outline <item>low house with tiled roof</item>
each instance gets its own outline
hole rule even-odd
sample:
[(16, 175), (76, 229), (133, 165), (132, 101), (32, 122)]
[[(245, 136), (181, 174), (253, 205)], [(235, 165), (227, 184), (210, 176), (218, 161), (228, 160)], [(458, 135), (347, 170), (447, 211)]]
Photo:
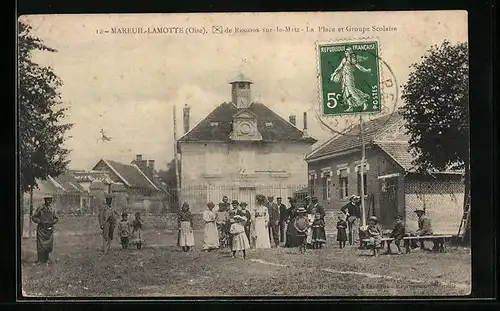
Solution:
[(100, 171), (96, 171), (90, 170), (91, 171), (79, 170), (73, 170), (72, 172), (75, 177), (82, 188), (84, 188), (86, 191), (102, 189), (103, 192), (109, 193), (111, 189), (111, 185), (115, 183), (105, 172)]
[[(403, 116), (397, 112), (364, 123), (366, 150), (366, 164), (364, 168), (364, 188), (367, 216), (375, 215), (379, 218), (382, 226), (390, 229), (394, 223), (394, 217), (399, 214), (404, 217), (409, 230), (415, 230), (417, 226), (417, 218), (414, 212), (415, 208), (424, 208), (433, 221), (434, 232), (456, 234), (462, 218), (464, 189), (463, 172), (457, 171), (435, 172), (431, 176), (418, 173), (412, 164), (413, 157), (409, 150), (408, 136), (405, 130)], [(361, 157), (361, 140), (359, 134), (359, 126), (353, 126), (342, 135), (338, 135), (322, 144), (307, 156), (309, 180), (309, 193), (318, 197), (319, 201), (327, 210), (338, 212), (352, 194), (360, 195), (361, 189), (360, 163)]]
[[(54, 206), (57, 212), (65, 213), (74, 211), (78, 209), (84, 209), (87, 202), (85, 189), (79, 184), (76, 178), (71, 171), (66, 170), (57, 176), (48, 176), (45, 180), (37, 179), (37, 187), (34, 187), (33, 192), (33, 205), (36, 209), (38, 206), (43, 204), (43, 197), (49, 195), (53, 197)], [(24, 204), (29, 204), (29, 193), (24, 193)]]
[[(241, 74), (231, 82), (232, 101), (221, 104), (191, 129), (185, 124), (185, 133), (178, 141), (178, 151), (181, 156), (181, 187), (183, 199), (189, 203), (197, 211), (203, 210), (207, 201), (220, 202), (223, 195), (252, 204), (256, 193), (262, 193), (268, 195), (282, 196), (286, 203), (286, 197), (292, 195), (294, 190), (292, 184), (296, 187), (307, 184), (307, 165), (304, 158), (310, 151), (316, 140), (308, 136), (306, 118), (303, 131), (298, 128), (293, 117), (287, 121), (263, 104), (251, 100), (251, 80)], [(184, 123), (190, 119), (184, 115)]]
[(161, 191), (149, 177), (135, 164), (125, 164), (111, 160), (101, 159), (91, 170), (103, 172), (115, 183), (121, 183), (126, 188), (129, 195), (134, 196), (138, 196), (153, 197), (158, 195)]

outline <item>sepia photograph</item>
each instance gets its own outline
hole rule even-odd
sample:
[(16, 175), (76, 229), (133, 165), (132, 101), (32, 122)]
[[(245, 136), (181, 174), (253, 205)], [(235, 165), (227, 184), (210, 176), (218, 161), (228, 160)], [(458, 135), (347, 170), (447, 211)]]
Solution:
[(396, 297), (463, 296), (471, 294), (471, 256), (468, 19), (466, 11), (444, 11), (328, 12), (24, 15), (17, 20), (17, 82), (19, 201), (20, 286), (24, 298), (72, 298), (279, 297)]

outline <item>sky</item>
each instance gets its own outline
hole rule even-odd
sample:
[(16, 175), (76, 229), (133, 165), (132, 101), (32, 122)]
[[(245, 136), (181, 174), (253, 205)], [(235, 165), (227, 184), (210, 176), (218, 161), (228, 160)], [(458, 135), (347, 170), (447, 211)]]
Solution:
[[(163, 169), (173, 157), (173, 106), (176, 108), (178, 137), (182, 136), (182, 109), (186, 103), (190, 108), (190, 124), (192, 128), (222, 102), (231, 100), (229, 81), (240, 72), (253, 80), (252, 99), (261, 102), (286, 119), (291, 115), (296, 115), (298, 128), (302, 128), (304, 111), (308, 113), (308, 134), (318, 140), (315, 147), (332, 137), (332, 133), (320, 125), (314, 114), (320, 102), (318, 87), (318, 69), (316, 49), (317, 42), (335, 42), (339, 40), (375, 39), (379, 42), (381, 58), (390, 66), (400, 87), (406, 82), (411, 64), (418, 61), (432, 45), (439, 44), (446, 39), (454, 43), (467, 41), (467, 14), (463, 11), (413, 12), (266, 13), (168, 14), (129, 15), (42, 15), (22, 16), (22, 20), (33, 27), (33, 33), (58, 52), (33, 52), (33, 60), (42, 65), (51, 67), (64, 83), (60, 90), (64, 106), (69, 108), (67, 122), (75, 124), (69, 132), (65, 147), (71, 149), (69, 168), (90, 170), (101, 158), (128, 163), (138, 154), (156, 161), (156, 169)], [(144, 29), (160, 27), (180, 27), (185, 33), (127, 34), (97, 33), (115, 27), (140, 27)], [(308, 27), (316, 31), (296, 33), (234, 33), (235, 28), (282, 28), (286, 26)], [(211, 34), (213, 24), (233, 29), (233, 33)], [(319, 32), (321, 26), (328, 28), (344, 27), (344, 32)], [(188, 27), (205, 28), (206, 34), (186, 33)], [(392, 31), (373, 31), (372, 26), (397, 28)], [(108, 142), (100, 141), (101, 129), (112, 139)], [(324, 120), (333, 127), (336, 123), (330, 118)], [(359, 31), (363, 26), (371, 31)], [(344, 123), (339, 121), (339, 131)]]

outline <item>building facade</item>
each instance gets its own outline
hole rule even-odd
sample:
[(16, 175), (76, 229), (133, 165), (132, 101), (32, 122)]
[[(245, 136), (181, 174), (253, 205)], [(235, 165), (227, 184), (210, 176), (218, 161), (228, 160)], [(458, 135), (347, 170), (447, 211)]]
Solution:
[(254, 196), (259, 193), (284, 197), (291, 196), (296, 189), (307, 185), (307, 164), (304, 160), (316, 140), (307, 135), (307, 121), (302, 130), (296, 127), (294, 116), (288, 122), (264, 105), (251, 100), (251, 81), (242, 74), (231, 82), (231, 102), (221, 104), (191, 130), (185, 125), (186, 134), (178, 140), (178, 150), (181, 156), (181, 185), (182, 199), (190, 204), (195, 211), (202, 211), (207, 201), (220, 202), (223, 195), (253, 204)]
[[(365, 217), (376, 215), (384, 228), (392, 228), (395, 216), (402, 215), (405, 219), (408, 230), (417, 230), (417, 218), (413, 211), (418, 207), (423, 208), (432, 219), (435, 233), (457, 234), (462, 215), (464, 190), (463, 173), (457, 171), (437, 172), (430, 176), (423, 175), (416, 172), (411, 163), (413, 158), (408, 150), (408, 137), (405, 133), (403, 117), (398, 113), (365, 123), (367, 131), (365, 135), (366, 146), (363, 184), (365, 196)], [(317, 196), (320, 202), (327, 210), (338, 213), (341, 207), (348, 202), (348, 197), (353, 194), (360, 195), (362, 185), (360, 171), (361, 147), (358, 128), (354, 127), (341, 136), (335, 137), (307, 155), (309, 181), (308, 185), (310, 194)]]

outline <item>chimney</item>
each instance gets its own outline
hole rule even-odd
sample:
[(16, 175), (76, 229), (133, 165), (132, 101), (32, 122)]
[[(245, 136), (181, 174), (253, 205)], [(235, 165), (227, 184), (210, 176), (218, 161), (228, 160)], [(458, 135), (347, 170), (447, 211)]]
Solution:
[(296, 126), (296, 116), (294, 115), (290, 115), (289, 118), (289, 122), (295, 126)]
[(190, 115), (190, 109), (186, 103), (183, 109), (183, 118), (184, 134), (185, 134), (189, 131), (190, 123), (189, 125)]
[(136, 164), (138, 165), (142, 160), (142, 154), (137, 154), (136, 157)]
[(308, 137), (307, 130), (307, 112), (304, 112), (303, 117), (303, 125), (304, 123), (303, 132), (303, 137)]

